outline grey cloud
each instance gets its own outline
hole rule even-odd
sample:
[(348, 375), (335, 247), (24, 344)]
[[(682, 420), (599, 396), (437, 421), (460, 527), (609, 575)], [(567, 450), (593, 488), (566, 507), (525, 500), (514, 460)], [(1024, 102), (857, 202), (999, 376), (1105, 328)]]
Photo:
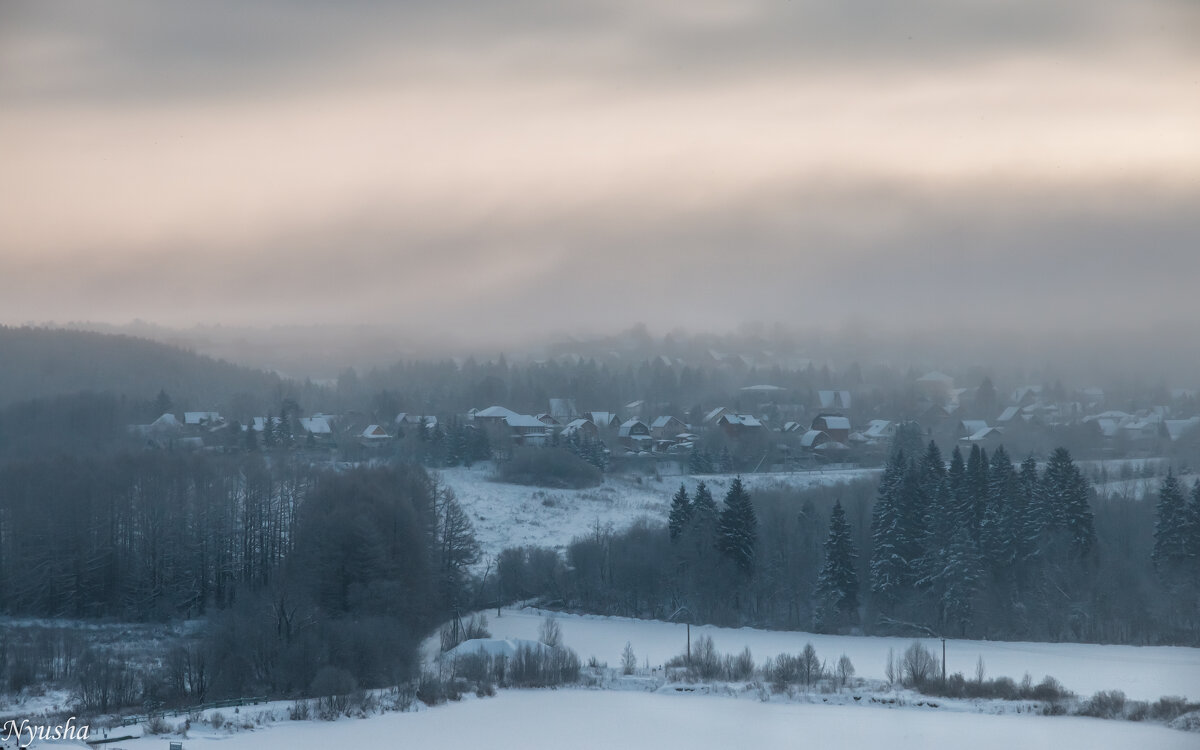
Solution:
[[(146, 2), (118, 3), (66, 2), (7, 3), (0, 10), (0, 48), (16, 49), (15, 42), (64, 41), (71, 52), (22, 69), (13, 60), (0, 75), (0, 92), (12, 97), (155, 98), (259, 92), (354, 82), (365, 61), (393, 66), (390, 76), (436, 75), (440, 69), (494, 71), (515, 67), (526, 73), (594, 78), (628, 86), (666, 80), (701, 81), (783, 68), (818, 74), (858, 66), (937, 66), (1038, 53), (1051, 55), (1098, 54), (1131, 42), (1149, 42), (1161, 49), (1192, 50), (1200, 28), (1200, 6), (1185, 0), (1062, 0), (1055, 2), (920, 0), (915, 2), (790, 0), (648, 4), (622, 0), (563, 2), (523, 0), (468, 5), (421, 0), (398, 3), (378, 0), (332, 3), (261, 0), (257, 2)], [(713, 16), (705, 8), (733, 9)]]

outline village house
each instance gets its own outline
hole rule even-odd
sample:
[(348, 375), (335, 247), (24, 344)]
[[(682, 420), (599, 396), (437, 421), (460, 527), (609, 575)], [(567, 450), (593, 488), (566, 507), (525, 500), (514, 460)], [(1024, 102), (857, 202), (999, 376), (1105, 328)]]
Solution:
[(848, 442), (850, 431), (850, 422), (848, 418), (840, 415), (826, 414), (820, 414), (812, 421), (811, 430), (821, 431), (827, 434), (832, 441), (844, 444)]
[(674, 440), (675, 436), (687, 429), (687, 425), (676, 417), (672, 416), (660, 416), (653, 421), (650, 427), (651, 432), (651, 436), (657, 440)]

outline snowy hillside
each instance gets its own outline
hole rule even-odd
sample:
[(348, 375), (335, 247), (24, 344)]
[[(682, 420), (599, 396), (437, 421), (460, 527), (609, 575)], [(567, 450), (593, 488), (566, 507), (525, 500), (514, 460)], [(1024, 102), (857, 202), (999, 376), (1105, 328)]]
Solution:
[[(441, 482), (454, 491), (472, 521), (486, 557), (496, 555), (506, 547), (533, 545), (560, 548), (597, 525), (611, 524), (618, 529), (645, 515), (665, 522), (671, 496), (683, 481), (691, 488), (700, 480), (705, 481), (718, 499), (723, 496), (733, 478), (729, 475), (667, 476), (658, 481), (650, 477), (607, 476), (601, 486), (585, 489), (547, 489), (494, 482), (491, 464), (479, 464), (470, 468), (445, 469), (437, 473)], [(742, 482), (751, 490), (779, 487), (798, 489), (847, 482), (876, 476), (879, 471), (867, 469), (842, 470), (745, 475)]]
[[(1200, 649), (1175, 647), (1152, 647), (947, 640), (947, 672), (973, 675), (978, 657), (983, 657), (987, 677), (1008, 676), (1019, 682), (1027, 671), (1036, 683), (1049, 674), (1069, 689), (1085, 697), (1099, 690), (1120, 689), (1131, 699), (1153, 700), (1169, 694), (1200, 700)], [(796, 654), (811, 641), (821, 658), (832, 664), (843, 654), (850, 656), (860, 678), (882, 680), (889, 648), (899, 655), (913, 640), (904, 638), (862, 637), (698, 626), (690, 628), (693, 644), (700, 635), (709, 635), (720, 653), (736, 653), (749, 646), (757, 663), (785, 652)], [(564, 643), (577, 651), (584, 661), (592, 656), (615, 667), (626, 642), (631, 643), (641, 665), (647, 658), (653, 667), (685, 651), (686, 627), (681, 624), (584, 615), (558, 615)], [(528, 609), (488, 613), (490, 630), (495, 638), (537, 638), (543, 611)], [(927, 638), (923, 643), (941, 657), (941, 643)]]

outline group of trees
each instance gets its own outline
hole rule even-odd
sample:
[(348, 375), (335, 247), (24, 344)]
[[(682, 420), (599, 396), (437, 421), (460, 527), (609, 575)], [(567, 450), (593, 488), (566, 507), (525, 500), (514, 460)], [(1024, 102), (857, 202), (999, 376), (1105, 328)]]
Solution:
[(164, 690), (163, 674), (135, 674), (101, 652), (95, 655), (101, 667), (85, 672), (104, 696), (108, 678), (135, 685), (125, 692), (183, 703), (230, 696), (306, 694), (322, 667), (340, 669), (361, 688), (394, 684), (413, 673), (418, 642), (447, 614), (475, 603), (477, 584), (469, 570), (480, 554), (469, 519), (452, 494), (414, 464), (320, 472), (280, 456), (144, 452), (113, 457), (49, 458), (0, 464), (0, 607), (7, 616), (143, 619), (208, 618), (201, 640), (163, 657), (163, 663), (179, 665), (176, 689)]
[(986, 598), (989, 619), (1004, 611), (1043, 612), (1060, 592), (1070, 591), (1086, 573), (1096, 542), (1089, 484), (1064, 448), (1055, 450), (1042, 473), (1031, 456), (1017, 470), (1001, 445), (991, 458), (976, 444), (965, 461), (957, 446), (947, 468), (936, 442), (918, 459), (907, 458), (902, 450), (895, 453), (885, 468), (872, 514), (870, 572), (872, 601), (882, 615), (925, 624), (942, 633), (967, 633)]
[(600, 526), (569, 544), (565, 560), (537, 549), (510, 550), (500, 570), (500, 586), (586, 610), (631, 616), (685, 617), (697, 622), (829, 630), (999, 638), (1148, 643), (1196, 643), (1200, 638), (1200, 609), (1197, 585), (1196, 528), (1190, 520), (1200, 505), (1200, 489), (1187, 502), (1175, 484), (1167, 483), (1156, 537), (1152, 504), (1135, 500), (1098, 498), (1066, 449), (1056, 450), (1043, 465), (1031, 457), (1015, 466), (1004, 449), (955, 451), (947, 464), (933, 443), (916, 460), (897, 449), (877, 485), (862, 483), (801, 491), (759, 490), (752, 499), (737, 480), (720, 506), (705, 483), (679, 488), (664, 526), (645, 519), (621, 531)]

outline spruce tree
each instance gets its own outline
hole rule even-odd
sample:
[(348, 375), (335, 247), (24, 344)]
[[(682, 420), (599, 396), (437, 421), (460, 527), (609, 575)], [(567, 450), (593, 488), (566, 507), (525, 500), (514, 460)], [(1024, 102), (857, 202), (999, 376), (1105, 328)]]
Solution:
[(1022, 497), (1023, 513), (1019, 521), (1018, 555), (1021, 560), (1028, 561), (1036, 557), (1039, 551), (1039, 539), (1043, 531), (1048, 515), (1042, 490), (1042, 483), (1038, 473), (1035, 459), (1031, 454), (1022, 462), (1019, 478)]
[(720, 515), (718, 525), (719, 550), (734, 562), (740, 572), (745, 575), (750, 575), (754, 566), (757, 535), (757, 519), (749, 493), (745, 489), (739, 476), (734, 479), (725, 497), (725, 506)]
[(902, 557), (901, 526), (898, 507), (898, 498), (905, 473), (906, 460), (903, 450), (898, 450), (891, 457), (884, 469), (873, 508), (871, 525), (872, 545), (870, 564), (871, 590), (878, 604), (885, 610), (894, 606), (898, 600), (904, 580), (906, 564)]
[(1193, 488), (1186, 510), (1185, 518), (1187, 525), (1187, 532), (1185, 545), (1189, 559), (1195, 564), (1200, 564), (1200, 480), (1197, 480)]
[[(960, 449), (957, 445), (953, 450), (949, 468), (947, 474), (947, 485), (948, 495), (946, 509), (953, 517), (953, 527), (970, 528), (969, 520), (972, 508), (967, 479), (966, 464)], [(945, 541), (948, 545), (949, 537)]]
[(943, 569), (940, 575), (942, 621), (944, 626), (958, 628), (960, 635), (965, 633), (972, 620), (974, 598), (979, 588), (981, 575), (979, 560), (975, 545), (967, 529), (960, 528), (955, 533), (951, 540)]
[(1095, 542), (1094, 521), (1089, 501), (1091, 492), (1090, 486), (1064, 447), (1058, 447), (1052, 454), (1042, 479), (1043, 502), (1045, 506), (1045, 523), (1050, 530), (1066, 532), (1073, 555), (1081, 557), (1090, 552)]
[(819, 576), (816, 591), (817, 598), (832, 605), (842, 618), (853, 620), (858, 608), (858, 580), (856, 566), (858, 556), (854, 546), (850, 527), (839, 499), (835, 504), (830, 519), (829, 532), (825, 545), (825, 562)]
[(668, 526), (670, 539), (675, 542), (686, 529), (691, 519), (693, 509), (692, 504), (685, 486), (681, 484), (679, 490), (673, 497), (669, 513)]
[(1156, 519), (1152, 557), (1156, 569), (1163, 574), (1174, 570), (1188, 558), (1188, 538), (1191, 525), (1188, 518), (1188, 509), (1180, 483), (1170, 469), (1159, 490), (1156, 511)]
[(966, 490), (968, 497), (968, 511), (967, 520), (973, 540), (978, 544), (980, 537), (980, 531), (987, 502), (989, 482), (988, 477), (988, 460), (986, 452), (977, 444), (973, 444), (966, 466)]
[(981, 527), (980, 548), (985, 566), (997, 575), (1010, 568), (1016, 559), (1016, 541), (1018, 534), (1017, 507), (1020, 501), (1021, 490), (1019, 478), (1005, 450), (1001, 445), (992, 457), (989, 473), (989, 484), (987, 502)]

